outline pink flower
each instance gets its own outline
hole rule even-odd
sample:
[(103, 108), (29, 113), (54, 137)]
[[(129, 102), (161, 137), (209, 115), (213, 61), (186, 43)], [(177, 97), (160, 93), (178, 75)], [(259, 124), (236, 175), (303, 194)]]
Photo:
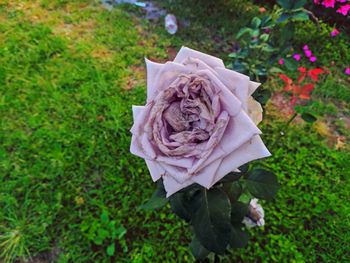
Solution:
[(350, 67), (348, 67), (344, 70), (346, 71), (344, 72), (346, 75), (350, 75)]
[(304, 45), (303, 50), (306, 51), (304, 50), (309, 50), (309, 49), (308, 45)]
[(326, 7), (327, 8), (332, 7), (330, 8), (334, 8), (335, 4), (335, 0), (323, 0), (322, 5)]
[(293, 55), (293, 58), (297, 61), (299, 61), (301, 59), (301, 55), (296, 53), (296, 54)]
[(340, 33), (335, 27), (331, 33), (330, 32), (331, 37), (334, 37)]
[(284, 59), (280, 58), (278, 63), (281, 65), (285, 64), (284, 63)]
[(350, 9), (350, 4), (347, 4), (342, 6), (335, 12), (340, 13), (344, 16), (346, 16), (348, 13)]
[(304, 51), (306, 56), (307, 57), (311, 57), (312, 56), (312, 52), (310, 50), (306, 50)]
[(320, 0), (314, 0), (314, 4), (320, 4)]
[(344, 3), (348, 0), (337, 0), (337, 2)]
[(262, 109), (259, 103), (250, 96), (261, 83), (251, 81), (240, 73), (226, 69), (222, 60), (204, 53), (184, 47), (182, 47), (173, 61), (162, 64), (153, 62), (146, 59), (147, 77), (147, 103), (143, 106), (133, 106), (134, 123), (131, 129), (132, 136), (130, 149), (131, 153), (144, 159), (154, 182), (162, 178), (167, 197), (190, 185), (197, 183), (209, 189), (231, 171), (236, 171), (238, 167), (253, 160), (263, 158), (271, 155), (260, 138), (261, 131), (256, 126), (262, 117)]
[(315, 62), (317, 60), (315, 56), (311, 56), (309, 60), (312, 62)]

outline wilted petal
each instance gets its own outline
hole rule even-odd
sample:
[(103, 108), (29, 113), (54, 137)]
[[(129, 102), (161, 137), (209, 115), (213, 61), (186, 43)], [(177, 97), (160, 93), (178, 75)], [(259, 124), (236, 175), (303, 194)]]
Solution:
[(238, 98), (233, 94), (232, 93), (213, 73), (207, 70), (201, 70), (196, 73), (199, 75), (204, 76), (208, 76), (212, 83), (219, 89), (220, 89), (220, 100), (222, 104), (224, 109), (230, 114), (228, 115), (234, 116), (239, 112), (242, 106), (242, 104)]
[(157, 77), (159, 77), (159, 73), (164, 65), (159, 63), (153, 62), (145, 58), (147, 73), (147, 102), (149, 102), (156, 92), (157, 82)]
[[(224, 158), (230, 154), (238, 149), (256, 135), (261, 133), (261, 132), (243, 110), (241, 110), (240, 114), (237, 115), (229, 121), (224, 134), (220, 142), (218, 148), (217, 146), (206, 160), (200, 160), (192, 167), (191, 172), (199, 171), (218, 159)], [(232, 168), (237, 168), (237, 166)]]
[(261, 104), (255, 100), (251, 97), (249, 97), (248, 102), (248, 114), (249, 116), (256, 125), (257, 125), (262, 121), (263, 115), (263, 110)]
[(225, 67), (223, 62), (221, 59), (212, 56), (183, 46), (178, 53), (174, 60), (174, 62), (181, 63), (187, 59), (189, 57), (191, 57), (196, 58), (201, 60), (211, 67), (213, 68), (218, 67), (224, 68)]
[(261, 83), (255, 82), (254, 81), (250, 81), (249, 86), (249, 95), (252, 95), (257, 88), (261, 85)]

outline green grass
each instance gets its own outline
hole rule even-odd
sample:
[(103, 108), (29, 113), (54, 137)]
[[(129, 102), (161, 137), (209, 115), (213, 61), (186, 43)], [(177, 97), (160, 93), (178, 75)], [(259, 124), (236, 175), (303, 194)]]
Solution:
[[(181, 45), (182, 39), (188, 38), (186, 44), (200, 48), (199, 42), (183, 35), (170, 38), (157, 26), (137, 20), (119, 8), (110, 13), (100, 8), (97, 3), (85, 1), (17, 1), (0, 4), (0, 182), (0, 256), (9, 261), (31, 257), (35, 261), (81, 262), (194, 262), (187, 247), (191, 239), (190, 229), (170, 212), (169, 206), (154, 212), (143, 211), (137, 208), (150, 197), (155, 187), (143, 160), (129, 153), (131, 119), (131, 105), (145, 103), (144, 55), (165, 61), (167, 48)], [(266, 228), (252, 230), (252, 241), (247, 248), (234, 252), (223, 261), (241, 262), (271, 261), (318, 262), (350, 261), (347, 246), (350, 242), (347, 198), (349, 194), (349, 152), (328, 148), (324, 140), (308, 127), (295, 126), (288, 129), (286, 135), (272, 151), (274, 155), (265, 162), (279, 177), (282, 188), (274, 202), (264, 204), (266, 215)], [(263, 129), (267, 145), (271, 145), (282, 123), (272, 114), (268, 114)], [(212, 41), (206, 38), (208, 50), (216, 48)], [(130, 89), (130, 81), (135, 88)]]

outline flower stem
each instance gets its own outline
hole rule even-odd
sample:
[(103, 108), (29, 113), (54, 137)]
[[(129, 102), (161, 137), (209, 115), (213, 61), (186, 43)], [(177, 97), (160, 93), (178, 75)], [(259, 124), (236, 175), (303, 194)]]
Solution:
[(290, 124), (297, 116), (298, 114), (296, 111), (283, 126), (279, 131), (279, 132), (276, 139), (275, 140), (271, 146), (271, 148), (273, 148), (282, 136), (283, 134), (284, 136), (284, 132), (286, 129)]

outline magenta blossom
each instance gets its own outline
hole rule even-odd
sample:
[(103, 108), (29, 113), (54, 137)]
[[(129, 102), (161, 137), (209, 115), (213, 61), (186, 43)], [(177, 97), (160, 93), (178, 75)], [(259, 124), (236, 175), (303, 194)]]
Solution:
[(293, 55), (293, 57), (296, 61), (300, 61), (301, 57), (301, 55), (296, 53), (296, 54)]
[(284, 63), (284, 59), (280, 58), (278, 63), (281, 65), (285, 64)]
[(306, 56), (307, 58), (308, 56), (308, 58), (312, 56), (312, 52), (310, 50), (306, 50), (304, 51)]
[(347, 67), (345, 70), (345, 74), (348, 75), (350, 75), (350, 67)]
[(304, 45), (303, 48), (304, 52), (306, 50), (310, 50), (309, 49), (308, 45)]
[(314, 4), (320, 4), (320, 0), (314, 0)]
[(326, 7), (327, 8), (332, 7), (330, 8), (334, 8), (335, 4), (335, 0), (323, 0), (322, 5)]
[(330, 34), (332, 38), (333, 37), (334, 37), (340, 33), (335, 27)]
[(315, 62), (317, 60), (315, 56), (311, 56), (310, 59), (311, 62)]
[(337, 2), (344, 3), (348, 0), (337, 0)]
[(346, 16), (348, 13), (350, 9), (350, 4), (347, 4), (342, 6), (335, 12), (340, 13), (344, 16)]

